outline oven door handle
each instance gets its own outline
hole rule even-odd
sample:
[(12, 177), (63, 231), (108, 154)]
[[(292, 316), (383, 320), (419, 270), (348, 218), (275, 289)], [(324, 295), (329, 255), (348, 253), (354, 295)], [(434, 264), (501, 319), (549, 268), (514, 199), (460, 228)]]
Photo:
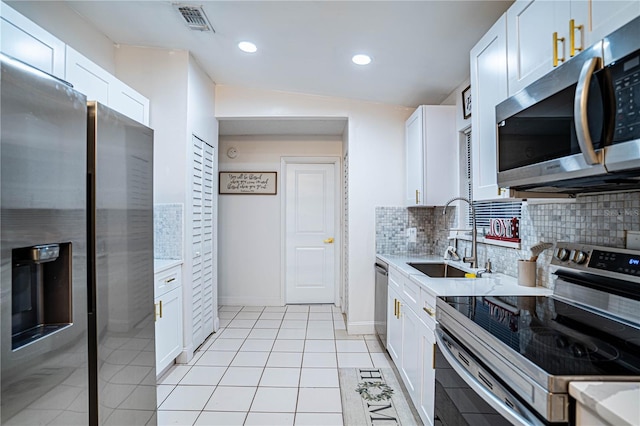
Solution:
[[(518, 408), (525, 413), (526, 417), (511, 408), (490, 391), (477, 379), (464, 368), (447, 346), (443, 340), (441, 335), (442, 331), (439, 329), (440, 333), (436, 330), (436, 342), (442, 354), (451, 366), (456, 372), (467, 384), (474, 391), (497, 412), (513, 424), (518, 426), (545, 425), (535, 415), (519, 403)], [(518, 401), (516, 397), (512, 396), (512, 401)], [(507, 394), (507, 390), (501, 386), (503, 390)], [(485, 374), (492, 376), (485, 370)], [(495, 384), (498, 381), (494, 379)]]

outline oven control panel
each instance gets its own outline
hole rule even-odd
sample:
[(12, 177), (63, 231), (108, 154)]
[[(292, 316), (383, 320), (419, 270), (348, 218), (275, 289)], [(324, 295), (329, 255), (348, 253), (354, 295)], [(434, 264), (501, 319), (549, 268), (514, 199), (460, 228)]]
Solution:
[(621, 274), (633, 277), (640, 277), (640, 251), (606, 247), (563, 242), (558, 242), (555, 247), (551, 263), (553, 265), (569, 269), (584, 271), (594, 273), (603, 272)]

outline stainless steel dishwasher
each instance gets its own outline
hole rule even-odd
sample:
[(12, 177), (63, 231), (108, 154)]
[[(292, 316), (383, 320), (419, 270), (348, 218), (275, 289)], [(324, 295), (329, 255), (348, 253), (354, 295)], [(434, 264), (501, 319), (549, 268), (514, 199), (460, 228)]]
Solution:
[(388, 264), (377, 258), (375, 265), (375, 302), (374, 313), (375, 331), (381, 343), (386, 351), (387, 337), (387, 309), (388, 287)]

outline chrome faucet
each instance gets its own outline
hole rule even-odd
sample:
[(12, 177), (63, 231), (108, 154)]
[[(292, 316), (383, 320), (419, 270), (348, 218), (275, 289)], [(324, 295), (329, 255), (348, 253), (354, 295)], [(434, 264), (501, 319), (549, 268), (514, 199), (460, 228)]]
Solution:
[(471, 257), (463, 257), (463, 262), (469, 262), (474, 270), (477, 266), (477, 242), (476, 219), (476, 213), (472, 201), (464, 197), (456, 197), (449, 200), (445, 205), (443, 211), (443, 215), (446, 215), (446, 207), (454, 201), (459, 200), (467, 202), (471, 206), (472, 222), (472, 250)]

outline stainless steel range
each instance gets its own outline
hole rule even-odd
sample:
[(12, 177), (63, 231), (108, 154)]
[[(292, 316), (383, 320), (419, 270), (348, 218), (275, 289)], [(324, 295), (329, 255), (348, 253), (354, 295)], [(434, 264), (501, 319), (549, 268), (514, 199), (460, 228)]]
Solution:
[(572, 424), (574, 420), (574, 402), (567, 392), (571, 381), (638, 381), (640, 374), (640, 251), (558, 242), (551, 264), (556, 266), (553, 296), (500, 296), (440, 297), (437, 302), (436, 410), (436, 419), (445, 424), (480, 424), (481, 419), (492, 424)]

